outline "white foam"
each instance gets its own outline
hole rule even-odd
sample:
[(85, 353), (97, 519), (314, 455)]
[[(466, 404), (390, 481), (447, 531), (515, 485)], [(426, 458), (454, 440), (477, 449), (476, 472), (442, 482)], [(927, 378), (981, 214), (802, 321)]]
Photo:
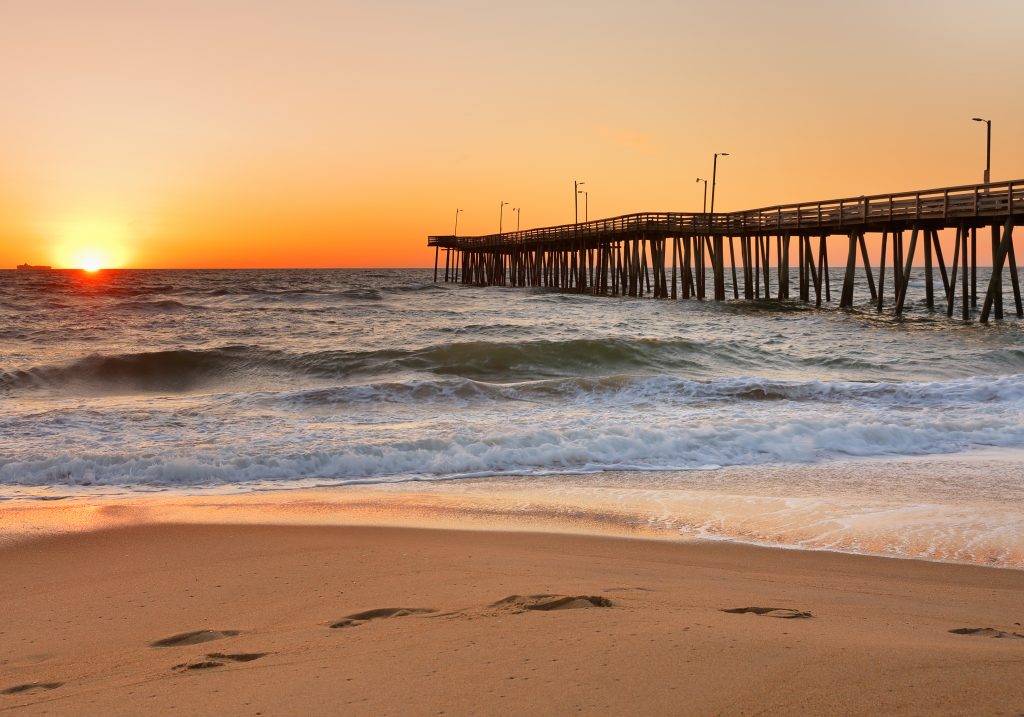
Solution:
[[(929, 455), (969, 450), (980, 447), (1024, 448), (1024, 425), (1018, 405), (1004, 401), (947, 411), (912, 406), (758, 401), (695, 406), (687, 410), (655, 405), (625, 407), (569, 405), (474, 408), (457, 421), (448, 416), (410, 418), (406, 408), (394, 414), (369, 418), (305, 413), (200, 413), (186, 421), (174, 407), (93, 412), (74, 409), (54, 412), (48, 422), (32, 415), (33, 442), (4, 439), (0, 462), (0, 483), (28, 485), (59, 484), (191, 485), (317, 477), (339, 479), (531, 473), (619, 470), (687, 470), (714, 465), (723, 466), (821, 462), (849, 457)], [(5, 420), (15, 434), (23, 430), (16, 420)]]

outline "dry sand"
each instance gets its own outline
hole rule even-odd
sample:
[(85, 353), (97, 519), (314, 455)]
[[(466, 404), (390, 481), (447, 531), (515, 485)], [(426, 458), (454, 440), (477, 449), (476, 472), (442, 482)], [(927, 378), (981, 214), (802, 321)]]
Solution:
[(1024, 576), (1024, 572), (917, 561), (781, 550), (717, 543), (677, 543), (605, 537), (388, 528), (233, 525), (148, 525), (37, 539), (0, 548), (0, 713), (16, 715), (207, 715), (812, 714), (1019, 715), (1024, 713), (1024, 637)]

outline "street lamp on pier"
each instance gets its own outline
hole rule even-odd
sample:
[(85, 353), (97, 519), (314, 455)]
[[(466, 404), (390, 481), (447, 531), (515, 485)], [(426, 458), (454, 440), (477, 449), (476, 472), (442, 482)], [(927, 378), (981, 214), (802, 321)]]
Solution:
[(461, 208), (457, 208), (455, 215), (455, 221), (454, 225), (453, 238), (457, 238), (457, 234), (458, 222), (459, 214), (463, 211)]
[[(733, 237), (729, 236), (730, 261), (731, 267), (734, 298), (738, 299), (738, 288), (737, 275), (735, 263)], [(711, 200), (711, 218), (713, 221), (715, 198), (715, 193), (717, 173), (717, 158), (720, 156), (729, 156), (729, 153), (715, 153), (713, 160), (713, 170)], [(720, 267), (723, 265), (722, 258), (716, 255), (716, 260)]]
[(697, 177), (695, 182), (703, 182), (704, 185), (703, 190), (703, 207), (702, 212), (706, 214), (707, 212), (707, 198), (708, 180)]
[(717, 158), (720, 156), (729, 156), (729, 153), (715, 153), (713, 160), (713, 172), (711, 194), (711, 214), (714, 213), (716, 181), (717, 173)]
[(510, 203), (505, 201), (501, 201), (499, 211), (499, 238), (503, 232), (502, 226), (503, 228), (503, 210), (504, 206), (508, 205)]
[(578, 223), (578, 195), (581, 193), (579, 188), (585, 184), (585, 182), (578, 181), (574, 181), (574, 223)]
[(520, 228), (520, 218), (521, 208), (513, 208), (513, 210), (516, 214), (516, 231), (518, 232)]
[(971, 120), (978, 122), (984, 122), (986, 125), (986, 133), (987, 137), (986, 142), (986, 166), (984, 174), (984, 183), (986, 184), (990, 183), (991, 141), (991, 120), (978, 117), (975, 117)]

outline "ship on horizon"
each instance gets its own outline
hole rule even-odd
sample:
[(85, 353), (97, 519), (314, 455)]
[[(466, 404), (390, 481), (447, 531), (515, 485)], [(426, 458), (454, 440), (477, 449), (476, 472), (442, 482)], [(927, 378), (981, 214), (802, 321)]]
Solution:
[(48, 265), (31, 265), (26, 263), (16, 266), (17, 270), (27, 270), (48, 271), (52, 270), (52, 267)]

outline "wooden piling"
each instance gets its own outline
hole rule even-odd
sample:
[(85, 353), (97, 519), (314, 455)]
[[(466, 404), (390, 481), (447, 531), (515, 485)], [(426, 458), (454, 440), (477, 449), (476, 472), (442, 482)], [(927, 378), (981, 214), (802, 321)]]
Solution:
[(969, 321), (971, 317), (971, 303), (969, 294), (968, 271), (968, 228), (963, 225), (961, 230), (962, 240), (961, 244), (962, 278), (962, 320)]
[(919, 227), (915, 225), (912, 232), (910, 241), (906, 256), (906, 262), (901, 272), (901, 278), (902, 282), (896, 303), (895, 312), (897, 316), (901, 316), (903, 311), (909, 285), (910, 275), (918, 237)]
[(739, 299), (736, 265), (734, 250), (734, 241), (732, 235), (729, 238), (729, 248), (732, 280), (732, 284), (734, 299)]
[(925, 275), (926, 305), (929, 311), (934, 310), (933, 272), (932, 261), (932, 243), (931, 230), (927, 228), (924, 232), (924, 253)]
[(934, 251), (934, 255), (938, 266), (945, 293), (948, 295), (950, 290), (950, 281), (947, 274), (947, 270), (937, 230), (932, 229), (931, 235)]
[(869, 258), (863, 231), (859, 232), (858, 241), (861, 253), (863, 267), (865, 272), (871, 298), (874, 301), (877, 297), (876, 289)]
[(971, 306), (976, 308), (977, 304), (977, 231), (976, 227), (971, 227), (971, 257), (970, 261), (971, 265)]
[(855, 232), (851, 232), (848, 236), (848, 254), (843, 285), (839, 307), (842, 308), (851, 308), (853, 305), (853, 296), (854, 288), (857, 250), (858, 246), (857, 237)]
[(1017, 318), (1024, 317), (1024, 306), (1022, 306), (1021, 292), (1015, 257), (1014, 245), (1011, 240), (1008, 246), (1008, 251), (1007, 256), (1014, 299)]
[(820, 236), (819, 249), (819, 260), (818, 269), (819, 275), (823, 280), (825, 292), (825, 298), (826, 302), (831, 302), (829, 267), (827, 251), (827, 238), (824, 234)]
[(958, 265), (962, 230), (959, 227), (956, 232), (953, 255), (953, 261), (950, 271), (950, 281), (946, 283), (947, 317), (951, 318), (953, 313)]
[(809, 293), (807, 277), (807, 263), (806, 252), (807, 238), (805, 234), (798, 237), (798, 292), (799, 300), (805, 302), (809, 301)]
[(997, 319), (1001, 318), (1001, 301), (1002, 285), (1001, 276), (1002, 268), (1012, 243), (1013, 218), (1011, 214), (1006, 221), (1001, 241), (999, 240), (998, 227), (993, 225), (993, 239), (995, 246), (993, 253), (993, 263), (989, 286), (983, 305), (980, 319), (981, 323), (987, 323), (993, 304), (997, 306), (996, 315)]
[(888, 235), (888, 231), (884, 231), (882, 236), (879, 269), (879, 275), (877, 287), (877, 312), (881, 314), (883, 307), (884, 285), (887, 245)]

